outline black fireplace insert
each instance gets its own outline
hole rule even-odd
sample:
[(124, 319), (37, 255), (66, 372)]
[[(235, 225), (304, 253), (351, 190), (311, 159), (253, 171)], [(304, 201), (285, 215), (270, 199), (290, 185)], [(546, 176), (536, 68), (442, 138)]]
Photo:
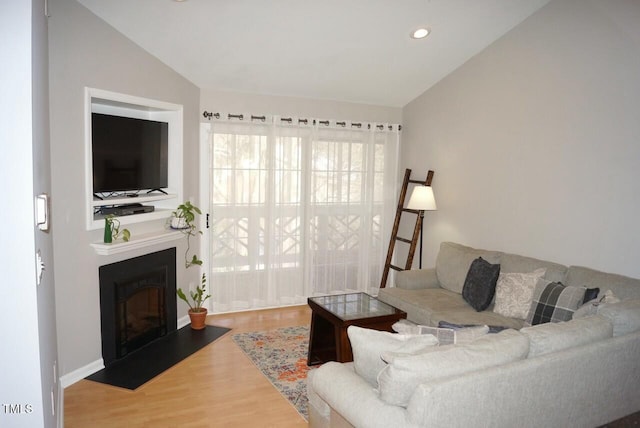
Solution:
[(104, 364), (108, 366), (124, 356), (177, 329), (176, 288), (176, 248), (165, 250), (99, 267), (102, 349)]

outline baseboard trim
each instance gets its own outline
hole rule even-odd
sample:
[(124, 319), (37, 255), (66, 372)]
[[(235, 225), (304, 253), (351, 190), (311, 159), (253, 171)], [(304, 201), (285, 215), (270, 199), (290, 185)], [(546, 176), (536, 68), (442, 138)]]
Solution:
[(189, 324), (190, 324), (190, 319), (188, 315), (186, 315), (177, 319), (177, 329), (179, 329)]
[(68, 387), (90, 375), (104, 368), (104, 362), (102, 358), (93, 362), (69, 373), (60, 377), (60, 381), (62, 388)]
[(58, 398), (56, 411), (57, 413), (57, 428), (64, 428), (64, 388), (60, 381), (58, 384)]

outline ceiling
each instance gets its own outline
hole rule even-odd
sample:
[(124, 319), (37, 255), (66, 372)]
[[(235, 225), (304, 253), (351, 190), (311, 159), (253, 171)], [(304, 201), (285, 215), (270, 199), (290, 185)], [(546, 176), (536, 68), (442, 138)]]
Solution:
[[(544, 5), (550, 0), (228, 0), (188, 0), (181, 2), (173, 0), (77, 0), (137, 44), (202, 89), (353, 102), (394, 107), (404, 106)], [(432, 32), (426, 39), (414, 40), (409, 37), (410, 32), (420, 26), (428, 26)]]

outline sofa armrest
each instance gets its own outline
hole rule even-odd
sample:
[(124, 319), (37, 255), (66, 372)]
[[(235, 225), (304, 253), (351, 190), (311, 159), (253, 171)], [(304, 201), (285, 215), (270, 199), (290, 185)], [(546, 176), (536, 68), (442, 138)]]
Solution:
[(407, 418), (416, 425), (434, 427), (460, 427), (477, 426), (479, 421), (485, 421), (490, 427), (515, 427), (530, 428), (558, 426), (579, 428), (600, 426), (629, 414), (636, 412), (640, 409), (640, 397), (637, 380), (640, 376), (640, 364), (636, 358), (640, 353), (640, 331), (630, 334), (502, 365), (457, 376), (444, 378), (418, 385), (407, 407)]
[(396, 287), (407, 289), (416, 289), (437, 288), (441, 288), (437, 277), (435, 268), (430, 268), (428, 269), (422, 269), (401, 271), (396, 274)]
[(316, 394), (353, 426), (358, 427), (382, 428), (395, 427), (409, 428), (414, 426), (406, 423), (406, 412), (404, 408), (389, 405), (380, 400), (373, 387), (354, 372), (353, 365), (343, 364), (335, 362), (328, 362), (316, 370), (311, 382), (311, 386)]

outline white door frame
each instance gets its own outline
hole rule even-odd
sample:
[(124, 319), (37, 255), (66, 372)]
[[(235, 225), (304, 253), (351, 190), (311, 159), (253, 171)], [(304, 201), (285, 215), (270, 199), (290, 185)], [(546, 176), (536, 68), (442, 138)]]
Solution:
[[(212, 216), (210, 198), (210, 173), (209, 169), (210, 161), (210, 141), (211, 123), (201, 123), (200, 126), (199, 157), (200, 161), (199, 168), (199, 185), (200, 193), (199, 198), (200, 202), (198, 206), (202, 209), (202, 214), (200, 220), (200, 230), (203, 232), (200, 238), (200, 252), (203, 263), (201, 267), (201, 274), (205, 273), (207, 276), (208, 293), (212, 295), (213, 286), (211, 282), (210, 251), (210, 229), (207, 228), (207, 224), (210, 220)], [(209, 312), (213, 312), (213, 297), (205, 301), (205, 306)]]

